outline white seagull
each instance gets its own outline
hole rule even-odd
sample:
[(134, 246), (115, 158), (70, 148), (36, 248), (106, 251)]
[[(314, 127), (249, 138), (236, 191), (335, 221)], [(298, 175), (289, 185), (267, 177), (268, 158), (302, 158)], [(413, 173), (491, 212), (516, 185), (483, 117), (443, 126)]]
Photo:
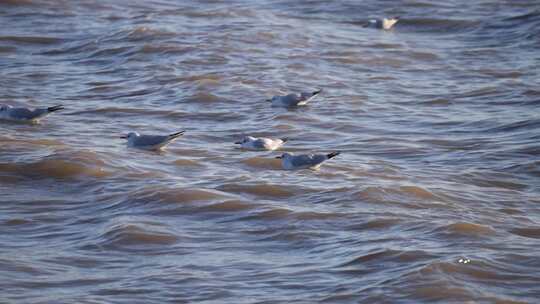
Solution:
[(37, 123), (43, 118), (49, 114), (59, 110), (63, 110), (65, 108), (61, 105), (45, 108), (37, 108), (33, 110), (27, 108), (19, 107), (21, 108), (16, 108), (9, 105), (0, 105), (0, 119), (8, 120), (13, 121), (26, 122)]
[(166, 146), (179, 137), (183, 135), (185, 131), (181, 131), (172, 134), (166, 135), (141, 135), (136, 132), (131, 132), (120, 138), (127, 139), (127, 146), (130, 147), (148, 150), (160, 150)]
[(277, 139), (266, 138), (262, 137), (258, 138), (250, 136), (247, 136), (242, 139), (244, 140), (234, 143), (240, 145), (243, 149), (255, 151), (272, 151), (277, 149), (281, 147), (289, 139), (285, 138)]
[(392, 18), (372, 19), (367, 22), (368, 23), (363, 26), (366, 27), (372, 27), (380, 29), (389, 30), (398, 22), (400, 17), (392, 17)]
[(340, 152), (334, 152), (327, 154), (314, 154), (294, 155), (290, 153), (285, 153), (280, 156), (275, 157), (282, 160), (282, 167), (287, 170), (308, 169), (316, 170), (320, 167), (323, 162), (336, 156), (340, 154)]
[(272, 103), (272, 106), (277, 107), (285, 107), (289, 108), (294, 107), (301, 106), (305, 105), (313, 99), (320, 93), (322, 92), (322, 88), (318, 90), (310, 93), (308, 92), (301, 92), (300, 94), (294, 93), (286, 95), (278, 95), (271, 97), (273, 98), (266, 100)]

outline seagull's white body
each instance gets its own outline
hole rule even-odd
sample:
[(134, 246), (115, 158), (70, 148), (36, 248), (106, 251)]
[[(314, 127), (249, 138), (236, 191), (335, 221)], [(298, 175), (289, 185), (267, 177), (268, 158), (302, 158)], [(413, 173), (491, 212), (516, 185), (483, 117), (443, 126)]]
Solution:
[(368, 27), (374, 27), (380, 29), (389, 30), (399, 21), (399, 17), (394, 17), (396, 18), (391, 18), (375, 19), (369, 20)]
[(9, 105), (2, 105), (0, 108), (0, 119), (14, 121), (23, 122), (38, 123), (40, 119), (41, 119), (53, 112), (64, 109), (64, 107), (60, 105), (46, 108), (37, 108), (33, 110), (26, 108), (22, 107), (16, 108)]
[(290, 153), (284, 153), (282, 156), (276, 157), (282, 159), (282, 167), (286, 170), (291, 170), (308, 169), (317, 170), (321, 166), (323, 162), (340, 154), (340, 152), (333, 152), (329, 154), (314, 154), (294, 155)]
[(287, 140), (286, 138), (280, 139), (276, 139), (266, 138), (262, 137), (258, 138), (250, 136), (246, 136), (241, 142), (237, 142), (234, 144), (240, 144), (243, 149), (255, 151), (272, 151), (280, 148)]
[(277, 107), (284, 107), (288, 108), (301, 106), (305, 105), (315, 98), (322, 90), (320, 90), (313, 92), (309, 93), (309, 92), (294, 93), (286, 95), (278, 95), (274, 96), (270, 99), (272, 106)]
[(175, 140), (179, 137), (183, 135), (184, 131), (179, 132), (168, 135), (141, 135), (136, 132), (131, 132), (127, 134), (128, 135), (121, 138), (127, 138), (127, 146), (133, 148), (148, 150), (160, 150)]

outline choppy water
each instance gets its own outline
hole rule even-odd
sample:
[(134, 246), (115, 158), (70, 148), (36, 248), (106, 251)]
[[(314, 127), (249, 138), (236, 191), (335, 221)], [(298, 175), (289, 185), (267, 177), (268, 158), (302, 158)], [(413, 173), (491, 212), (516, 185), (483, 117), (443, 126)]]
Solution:
[[(540, 5), (535, 1), (370, 1), (154, 1), (5, 1), (0, 1), (0, 103), (30, 106), (65, 104), (66, 110), (49, 116), (40, 126), (0, 123), (0, 303), (400, 303), (436, 302), (475, 303), (536, 303), (540, 297), (540, 51)], [(232, 144), (245, 134), (290, 137), (286, 151), (305, 152), (343, 151), (318, 171), (281, 171), (273, 153), (241, 152)], [(129, 150), (119, 136), (129, 131), (156, 134), (186, 129), (188, 133), (162, 153)], [(291, 110), (271, 108), (264, 100), (280, 91), (325, 88), (324, 95), (306, 108)], [(395, 29), (388, 32), (360, 27), (369, 17), (402, 15)]]

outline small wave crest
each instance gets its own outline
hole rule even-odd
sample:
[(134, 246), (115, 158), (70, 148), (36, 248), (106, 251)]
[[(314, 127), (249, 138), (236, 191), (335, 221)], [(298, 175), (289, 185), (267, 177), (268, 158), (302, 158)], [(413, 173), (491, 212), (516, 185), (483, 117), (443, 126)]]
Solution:
[(204, 202), (221, 201), (232, 198), (223, 192), (214, 190), (193, 188), (173, 188), (161, 186), (151, 186), (153, 187), (148, 187), (129, 193), (126, 199), (129, 201), (152, 202), (161, 203), (177, 203), (181, 204), (185, 203)]
[(486, 225), (479, 224), (466, 222), (456, 222), (437, 228), (433, 231), (439, 234), (446, 235), (451, 237), (468, 236), (476, 236), (474, 237), (489, 236), (495, 234), (495, 230), (491, 227)]
[(357, 265), (366, 266), (370, 264), (391, 263), (401, 264), (402, 263), (408, 263), (420, 261), (427, 260), (434, 258), (435, 256), (425, 251), (419, 250), (408, 251), (404, 250), (382, 249), (355, 257), (350, 260), (345, 262), (337, 267), (349, 267)]
[(101, 247), (112, 249), (119, 249), (133, 247), (164, 246), (175, 244), (178, 240), (178, 236), (169, 231), (167, 231), (158, 225), (145, 223), (122, 223), (112, 225), (106, 228), (104, 232), (99, 237), (100, 240), (98, 244)]
[(307, 189), (289, 186), (270, 184), (256, 184), (252, 185), (238, 184), (225, 184), (218, 189), (228, 192), (249, 194), (258, 196), (276, 198), (286, 198), (291, 197), (298, 193), (305, 193)]

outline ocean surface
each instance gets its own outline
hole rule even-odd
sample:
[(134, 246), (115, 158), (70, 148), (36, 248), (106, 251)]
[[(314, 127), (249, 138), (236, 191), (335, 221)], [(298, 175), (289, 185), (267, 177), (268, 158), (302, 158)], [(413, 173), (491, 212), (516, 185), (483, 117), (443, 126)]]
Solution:
[[(536, 303), (540, 300), (540, 1), (511, 0), (295, 1), (272, 0), (38, 1), (0, 0), (0, 104), (35, 107), (63, 104), (66, 109), (51, 115), (37, 125), (0, 121), (0, 303)], [(284, 151), (298, 153), (342, 151), (341, 155), (325, 163), (320, 170), (284, 171), (275, 157)], [(128, 149), (121, 136), (133, 130), (145, 134), (166, 134), (184, 129), (186, 134), (160, 153)], [(276, 94), (321, 88), (324, 92), (308, 106), (292, 110), (271, 107), (265, 100)], [(291, 138), (280, 152), (251, 152), (239, 150), (233, 143), (247, 135)], [(372, 17), (402, 16), (390, 32), (361, 26)]]

